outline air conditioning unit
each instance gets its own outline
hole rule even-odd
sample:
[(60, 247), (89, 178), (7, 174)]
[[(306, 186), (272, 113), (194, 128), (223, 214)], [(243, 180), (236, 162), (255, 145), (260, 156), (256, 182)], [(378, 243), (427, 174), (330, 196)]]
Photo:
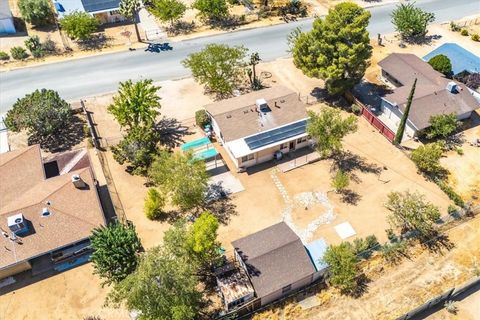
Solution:
[(27, 222), (24, 218), (22, 213), (19, 213), (14, 215), (7, 217), (7, 223), (10, 230), (16, 235), (17, 235), (28, 232), (28, 226)]

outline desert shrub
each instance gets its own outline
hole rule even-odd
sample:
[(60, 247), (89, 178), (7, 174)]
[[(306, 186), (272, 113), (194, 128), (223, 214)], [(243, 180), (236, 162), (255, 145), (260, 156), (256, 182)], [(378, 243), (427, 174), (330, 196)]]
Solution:
[(164, 213), (163, 210), (166, 200), (164, 196), (158, 190), (154, 188), (149, 188), (145, 199), (144, 210), (146, 217), (150, 220), (159, 220)]
[(388, 243), (384, 244), (381, 248), (382, 257), (387, 261), (391, 263), (395, 263), (399, 261), (400, 259), (406, 255), (407, 247), (407, 242), (405, 241), (397, 241), (399, 242)]
[(457, 32), (460, 31), (460, 27), (452, 21), (450, 23), (450, 27), (451, 31)]
[(28, 53), (27, 52), (24, 48), (17, 46), (18, 47), (13, 47), (10, 49), (10, 53), (13, 59), (18, 60), (22, 60), (28, 57)]
[(42, 49), (46, 52), (51, 53), (55, 53), (57, 50), (56, 43), (48, 37), (47, 38), (42, 44)]
[(353, 241), (353, 250), (355, 254), (359, 257), (363, 259), (368, 259), (371, 255), (373, 250), (375, 250), (379, 245), (379, 243), (375, 235), (370, 235), (365, 238), (358, 238)]
[(203, 128), (209, 123), (209, 119), (208, 115), (206, 111), (202, 109), (195, 112), (195, 119), (196, 125), (202, 128)]
[(9, 60), (10, 58), (9, 54), (3, 51), (0, 51), (0, 60), (5, 61), (5, 60)]
[(44, 54), (43, 48), (40, 39), (37, 35), (34, 35), (27, 38), (24, 43), (28, 50), (32, 53), (33, 57), (38, 58), (43, 56)]
[(462, 29), (460, 33), (462, 36), (468, 36), (469, 34), (468, 30), (466, 29)]
[(362, 107), (356, 104), (352, 104), (351, 107), (352, 112), (357, 115), (360, 115), (362, 111)]
[(50, 2), (47, 0), (18, 0), (18, 6), (19, 10), (24, 20), (36, 26), (43, 26), (48, 24), (54, 21), (54, 15), (51, 6)]
[(456, 205), (460, 207), (465, 207), (465, 203), (461, 196), (454, 191), (452, 187), (448, 185), (448, 183), (443, 180), (438, 179), (434, 181), (436, 182), (436, 183), (439, 187), (455, 204)]
[(458, 155), (464, 155), (464, 152), (462, 148), (456, 148), (456, 151)]
[(344, 189), (348, 187), (350, 179), (349, 174), (341, 170), (337, 170), (337, 171), (335, 175), (332, 180), (331, 185), (335, 190), (338, 193), (344, 190)]
[(453, 215), (454, 214), (458, 211), (457, 207), (453, 205), (449, 205), (447, 211), (449, 215)]
[(480, 35), (478, 34), (472, 34), (471, 36), (471, 40), (476, 41), (476, 42), (480, 41)]

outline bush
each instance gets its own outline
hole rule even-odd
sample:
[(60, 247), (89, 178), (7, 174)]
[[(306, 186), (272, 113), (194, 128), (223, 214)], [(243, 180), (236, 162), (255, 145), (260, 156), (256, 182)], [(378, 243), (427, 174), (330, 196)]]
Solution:
[(462, 29), (460, 33), (462, 36), (468, 36), (469, 34), (468, 30), (466, 29)]
[(362, 107), (356, 104), (352, 104), (351, 106), (351, 110), (354, 114), (359, 115), (360, 115), (362, 111)]
[(198, 14), (202, 20), (205, 20), (211, 22), (216, 22), (220, 21), (225, 18), (229, 15), (228, 9), (228, 5), (226, 0), (195, 0), (192, 5), (192, 8), (196, 9), (200, 12)]
[(462, 208), (465, 207), (465, 203), (461, 196), (456, 193), (453, 189), (453, 188), (449, 186), (447, 182), (443, 181), (444, 180), (437, 179), (435, 182), (439, 187), (455, 204), (456, 205)]
[(447, 211), (449, 215), (453, 215), (454, 214), (458, 211), (457, 207), (453, 205), (449, 205)]
[(34, 36), (30, 36), (24, 43), (28, 50), (32, 53), (33, 57), (38, 58), (43, 56), (44, 54), (43, 48), (39, 37), (35, 35)]
[(476, 42), (480, 41), (480, 35), (478, 34), (472, 34), (471, 36), (471, 40), (476, 41)]
[(398, 241), (400, 242), (388, 243), (384, 244), (381, 248), (381, 252), (384, 259), (389, 262), (392, 263), (398, 262), (400, 259), (406, 255), (407, 247), (407, 242), (403, 241)]
[(451, 23), (450, 21), (450, 27), (451, 31), (457, 32), (460, 31), (460, 27), (452, 21)]
[(19, 0), (18, 5), (20, 12), (24, 20), (36, 26), (42, 26), (46, 25), (50, 23), (54, 20), (54, 17), (49, 0)]
[(20, 47), (16, 46), (18, 47), (13, 47), (10, 49), (10, 53), (13, 59), (18, 60), (22, 60), (28, 57), (28, 53), (27, 52), (24, 48)]
[(458, 155), (464, 155), (464, 153), (463, 149), (458, 147), (457, 149), (456, 147), (456, 151)]
[(446, 170), (441, 166), (439, 161), (443, 154), (443, 148), (441, 144), (437, 143), (431, 143), (419, 147), (412, 152), (411, 157), (412, 160), (416, 165), (419, 170), (424, 173), (431, 176), (437, 176), (443, 173)]
[(337, 171), (331, 183), (331, 185), (335, 190), (338, 193), (342, 191), (346, 188), (348, 187), (350, 179), (348, 173), (345, 172), (341, 170), (337, 170)]
[(368, 259), (371, 255), (373, 250), (374, 250), (378, 247), (379, 243), (375, 235), (370, 235), (365, 238), (366, 239), (360, 238), (358, 238), (353, 241), (353, 250), (355, 254), (359, 257), (363, 259)]
[(9, 54), (3, 51), (0, 51), (0, 60), (2, 61), (9, 60), (10, 58)]
[(158, 190), (154, 188), (149, 188), (147, 194), (144, 206), (144, 210), (146, 217), (150, 220), (157, 220), (161, 218), (164, 213), (163, 208), (165, 204), (165, 198)]
[(76, 11), (64, 16), (60, 21), (60, 27), (64, 30), (68, 37), (74, 40), (79, 40), (84, 41), (89, 39), (94, 32), (98, 29), (99, 25), (99, 21), (95, 18), (89, 14), (85, 12)]
[(451, 76), (452, 72), (452, 67), (450, 59), (446, 56), (442, 54), (440, 54), (431, 58), (428, 62), (433, 68), (435, 70), (442, 73), (446, 76)]
[(210, 122), (209, 117), (206, 111), (202, 109), (195, 112), (195, 117), (196, 125), (202, 128), (204, 128)]

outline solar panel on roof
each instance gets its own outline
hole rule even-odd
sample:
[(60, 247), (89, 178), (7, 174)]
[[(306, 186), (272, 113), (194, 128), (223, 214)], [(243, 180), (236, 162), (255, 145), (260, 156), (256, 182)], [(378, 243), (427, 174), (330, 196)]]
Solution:
[(85, 11), (89, 12), (93, 12), (109, 10), (114, 10), (118, 8), (120, 0), (81, 0), (82, 3)]
[(307, 120), (304, 120), (279, 128), (269, 131), (261, 133), (251, 137), (245, 138), (245, 142), (251, 150), (257, 149), (270, 144), (280, 141), (305, 133), (306, 130)]

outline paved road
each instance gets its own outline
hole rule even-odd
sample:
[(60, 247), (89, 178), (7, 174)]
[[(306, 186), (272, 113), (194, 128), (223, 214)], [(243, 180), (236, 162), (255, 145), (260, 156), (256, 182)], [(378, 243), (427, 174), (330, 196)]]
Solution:
[[(183, 77), (190, 73), (180, 63), (188, 54), (199, 50), (209, 43), (225, 43), (231, 45), (244, 45), (253, 51), (258, 51), (263, 60), (267, 61), (286, 56), (287, 52), (286, 36), (295, 27), (300, 26), (304, 31), (311, 28), (312, 18), (292, 23), (229, 33), (174, 43), (170, 43), (173, 49), (156, 53), (141, 50), (108, 54), (52, 64), (10, 71), (0, 73), (0, 114), (8, 110), (16, 99), (38, 88), (46, 88), (58, 90), (60, 95), (66, 99), (75, 99), (116, 90), (119, 81), (131, 79), (151, 78), (158, 81)], [(442, 22), (460, 18), (480, 12), (480, 0), (423, 0), (418, 4), (424, 9), (435, 13), (437, 22)], [(375, 37), (377, 33), (388, 33), (393, 31), (393, 27), (390, 22), (390, 14), (396, 5), (392, 4), (370, 9), (372, 16), (369, 28), (370, 34)]]

